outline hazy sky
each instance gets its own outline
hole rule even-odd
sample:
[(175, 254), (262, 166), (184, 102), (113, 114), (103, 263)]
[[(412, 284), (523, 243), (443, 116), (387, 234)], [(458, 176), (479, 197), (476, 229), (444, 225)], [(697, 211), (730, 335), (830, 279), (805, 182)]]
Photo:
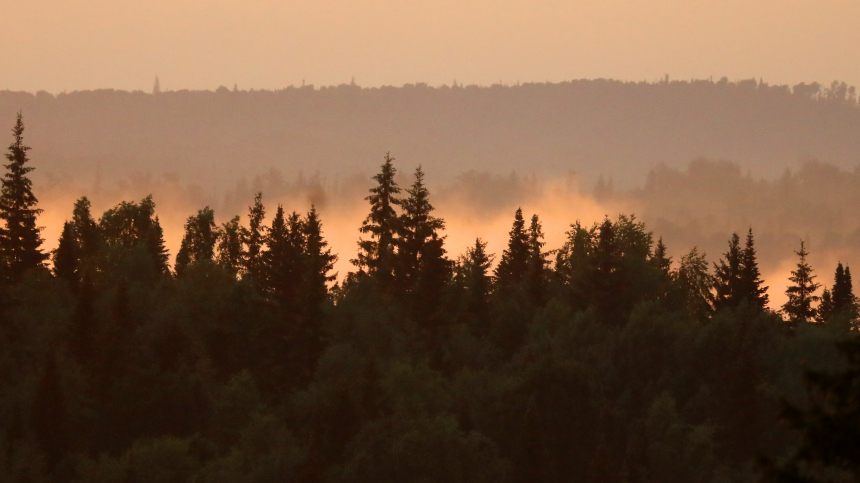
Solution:
[(272, 89), (305, 82), (323, 86), (348, 82), (354, 76), (359, 85), (370, 86), (423, 82), (435, 85), (457, 82), (483, 84), (607, 77), (629, 80), (655, 80), (668, 73), (671, 78), (763, 78), (770, 83), (827, 82), (837, 79), (860, 85), (860, 0), (799, 1), (795, 0), (639, 0), (495, 1), (327, 0), (301, 1), (282, 0), (31, 0), (0, 2), (0, 89), (64, 91), (99, 88), (151, 89), (156, 74), (165, 89), (213, 89), (221, 85)]

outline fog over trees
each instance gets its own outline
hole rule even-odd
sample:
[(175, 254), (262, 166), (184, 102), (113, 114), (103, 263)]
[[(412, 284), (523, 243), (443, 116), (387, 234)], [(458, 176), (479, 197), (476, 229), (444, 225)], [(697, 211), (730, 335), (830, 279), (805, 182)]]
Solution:
[(0, 93), (11, 126), (0, 203), (0, 482), (453, 481), (531, 482), (854, 481), (859, 477), (860, 312), (850, 270), (860, 262), (858, 111), (854, 90), (844, 85), (774, 87), (758, 82), (668, 82), (651, 84), (584, 81), (522, 86), (287, 89), (279, 92), (94, 92), (57, 95)]

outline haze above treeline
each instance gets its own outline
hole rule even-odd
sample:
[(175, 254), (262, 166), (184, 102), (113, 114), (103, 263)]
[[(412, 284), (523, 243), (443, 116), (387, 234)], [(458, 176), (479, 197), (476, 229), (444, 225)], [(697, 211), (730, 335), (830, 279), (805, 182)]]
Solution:
[(21, 110), (28, 124), (28, 141), (38, 148), (39, 176), (108, 180), (127, 177), (129, 173), (174, 174), (209, 191), (231, 186), (240, 175), (250, 179), (274, 167), (286, 172), (316, 173), (328, 180), (372, 173), (381, 154), (388, 151), (448, 182), (467, 170), (555, 176), (572, 172), (590, 185), (601, 175), (612, 177), (617, 186), (636, 186), (656, 165), (681, 166), (698, 157), (732, 160), (755, 176), (774, 177), (808, 159), (817, 159), (841, 168), (853, 168), (860, 158), (860, 114), (854, 88), (838, 81), (831, 84), (770, 85), (760, 80), (626, 82), (602, 79), (552, 83), (481, 86), (407, 84), (401, 87), (362, 88), (356, 85), (288, 87), (274, 92), (220, 88), (215, 91), (157, 91), (152, 93), (105, 90), (53, 94), (0, 91), (0, 119), (10, 119)]

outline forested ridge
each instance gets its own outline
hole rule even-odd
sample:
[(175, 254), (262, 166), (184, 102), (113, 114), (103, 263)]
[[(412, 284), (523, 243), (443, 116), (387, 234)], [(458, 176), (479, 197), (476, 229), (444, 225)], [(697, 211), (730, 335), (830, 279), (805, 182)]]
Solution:
[(641, 482), (734, 481), (850, 481), (858, 476), (860, 361), (856, 331), (858, 311), (849, 266), (814, 268), (807, 263), (807, 246), (799, 239), (785, 306), (771, 308), (758, 266), (754, 227), (741, 227), (714, 261), (694, 247), (674, 261), (664, 243), (633, 215), (619, 215), (589, 226), (574, 220), (562, 247), (546, 247), (539, 215), (515, 211), (506, 249), (493, 255), (480, 238), (462, 256), (446, 252), (444, 219), (436, 217), (420, 166), (407, 186), (397, 185), (395, 160), (387, 154), (367, 196), (368, 215), (356, 234), (359, 240), (350, 272), (340, 277), (331, 270), (337, 257), (325, 242), (325, 226), (313, 205), (298, 213), (266, 205), (262, 192), (249, 201), (248, 212), (218, 225), (209, 206), (189, 215), (179, 252), (167, 253), (154, 199), (122, 202), (96, 218), (86, 196), (76, 201), (55, 250), (44, 252), (22, 118), (17, 116), (0, 193), (0, 461), (0, 481), (148, 482), (153, 481), (595, 481)]
[(567, 82), (482, 86), (456, 84), (434, 87), (423, 84), (366, 88), (351, 84), (335, 86), (292, 86), (273, 91), (220, 88), (214, 91), (162, 90), (153, 93), (106, 90), (54, 93), (0, 92), (0, 119), (22, 110), (27, 113), (31, 142), (40, 148), (40, 165), (52, 176), (90, 183), (97, 173), (104, 182), (142, 172), (157, 176), (171, 172), (205, 190), (231, 187), (240, 175), (235, 169), (237, 162), (250, 177), (275, 167), (289, 173), (319, 174), (325, 178), (373, 174), (362, 169), (387, 149), (424, 166), (438, 180), (457, 176), (463, 168), (506, 174), (512, 170), (557, 176), (574, 170), (590, 184), (601, 174), (614, 176), (616, 182), (631, 186), (661, 162), (675, 167), (699, 156), (737, 161), (758, 176), (779, 176), (787, 166), (812, 157), (842, 168), (853, 168), (860, 156), (860, 116), (855, 89), (842, 82), (774, 85), (759, 79), (723, 80), (662, 80), (654, 82), (625, 82), (607, 79), (581, 79)]

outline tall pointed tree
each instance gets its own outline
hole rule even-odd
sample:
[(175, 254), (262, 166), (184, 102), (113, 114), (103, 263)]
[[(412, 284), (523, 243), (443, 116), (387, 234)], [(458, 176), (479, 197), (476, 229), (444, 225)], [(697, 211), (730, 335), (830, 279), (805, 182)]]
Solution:
[(495, 276), (497, 287), (503, 290), (514, 286), (522, 281), (525, 277), (528, 269), (529, 249), (529, 234), (525, 227), (525, 223), (521, 208), (518, 208), (515, 213), (513, 225), (509, 235), (508, 247), (504, 250), (498, 265), (495, 271)]
[(752, 229), (750, 226), (746, 239), (746, 244), (741, 256), (740, 273), (740, 292), (741, 298), (745, 299), (752, 306), (760, 310), (764, 310), (768, 304), (767, 286), (763, 286), (763, 281), (760, 276), (760, 273), (757, 262)]
[(398, 246), (398, 284), (407, 290), (413, 287), (419, 277), (419, 267), (421, 263), (422, 252), (425, 252), (425, 244), (433, 237), (438, 247), (434, 247), (427, 251), (428, 255), (441, 246), (443, 239), (437, 236), (439, 231), (444, 229), (444, 221), (431, 214), (434, 208), (429, 201), (429, 192), (424, 183), (424, 174), (420, 165), (415, 172), (415, 180), (411, 186), (405, 190), (409, 196), (402, 202), (401, 231)]
[(799, 258), (796, 270), (792, 271), (792, 276), (788, 279), (794, 284), (785, 289), (788, 300), (783, 306), (783, 311), (792, 323), (809, 322), (813, 320), (817, 312), (813, 304), (821, 299), (815, 293), (820, 285), (813, 280), (817, 277), (812, 274), (813, 270), (806, 260), (808, 253), (805, 248), (805, 242), (801, 239), (800, 250), (795, 252)]
[(332, 253), (322, 234), (322, 223), (314, 206), (312, 205), (303, 225), (305, 244), (305, 260), (306, 266), (304, 287), (306, 291), (306, 297), (304, 303), (314, 311), (325, 301), (328, 295), (328, 284), (336, 279), (336, 274), (331, 274), (338, 257)]
[(86, 264), (98, 251), (102, 244), (102, 236), (98, 225), (92, 217), (90, 210), (90, 202), (85, 196), (75, 202), (72, 221), (64, 223), (64, 229), (59, 241), (58, 246), (52, 253), (53, 269), (55, 276), (68, 280), (74, 288), (78, 286), (82, 278), (82, 272)]
[(265, 273), (257, 280), (268, 293), (284, 307), (294, 307), (303, 276), (302, 269), (302, 253), (304, 249), (302, 241), (300, 216), (296, 212), (287, 217), (282, 206), (279, 204), (265, 240), (267, 248), (262, 255)]
[(467, 308), (474, 316), (483, 313), (487, 305), (492, 283), (492, 278), (488, 271), (492, 263), (493, 255), (486, 253), (487, 243), (478, 237), (474, 246), (468, 249), (461, 268), (463, 270), (462, 279), (466, 292)]
[(244, 231), (244, 241), (246, 248), (243, 265), (245, 272), (255, 283), (264, 284), (265, 270), (263, 256), (264, 246), (266, 239), (266, 228), (263, 224), (265, 216), (265, 209), (262, 203), (262, 192), (257, 192), (254, 199), (254, 204), (249, 207), (248, 217), (249, 221), (249, 228)]
[(221, 236), (219, 237), (217, 249), (217, 263), (226, 270), (235, 276), (239, 273), (245, 253), (243, 242), (244, 230), (240, 223), (240, 218), (238, 215), (223, 224), (220, 229)]
[(392, 163), (394, 159), (387, 152), (379, 174), (371, 178), (378, 184), (370, 189), (370, 195), (364, 199), (370, 202), (371, 210), (361, 227), (360, 232), (371, 238), (359, 240), (359, 252), (357, 258), (351, 261), (361, 271), (375, 277), (384, 287), (389, 286), (394, 280), (394, 274), (397, 239), (397, 235), (400, 231), (400, 219), (395, 210), (403, 202), (396, 196), (401, 192), (394, 179), (396, 171)]
[(48, 255), (41, 252), (41, 228), (36, 225), (37, 216), (44, 210), (36, 208), (38, 201), (32, 191), (32, 182), (27, 174), (35, 169), (26, 165), (29, 160), (27, 154), (31, 148), (23, 144), (24, 125), (19, 111), (15, 125), (12, 129), (14, 140), (9, 146), (6, 156), (9, 163), (4, 165), (8, 171), (4, 176), (0, 190), (0, 218), (5, 221), (5, 229), (0, 234), (0, 249), (8, 277), (17, 281), (25, 271), (42, 266)]
[(742, 292), (741, 269), (743, 255), (738, 234), (734, 233), (729, 242), (729, 247), (723, 258), (719, 260), (719, 264), (714, 263), (715, 271), (715, 285), (716, 291), (714, 305), (717, 310), (736, 307), (740, 302)]
[(857, 302), (853, 293), (853, 289), (850, 270), (849, 266), (844, 268), (840, 261), (835, 272), (833, 290), (832, 288), (833, 309), (834, 313), (848, 313), (856, 315), (857, 309)]
[(542, 250), (545, 244), (542, 228), (538, 215), (534, 214), (532, 217), (528, 234), (528, 251), (527, 272), (526, 276), (527, 284), (527, 289), (532, 300), (537, 303), (541, 303), (545, 295), (547, 278), (547, 268), (550, 262), (546, 260), (547, 253)]

